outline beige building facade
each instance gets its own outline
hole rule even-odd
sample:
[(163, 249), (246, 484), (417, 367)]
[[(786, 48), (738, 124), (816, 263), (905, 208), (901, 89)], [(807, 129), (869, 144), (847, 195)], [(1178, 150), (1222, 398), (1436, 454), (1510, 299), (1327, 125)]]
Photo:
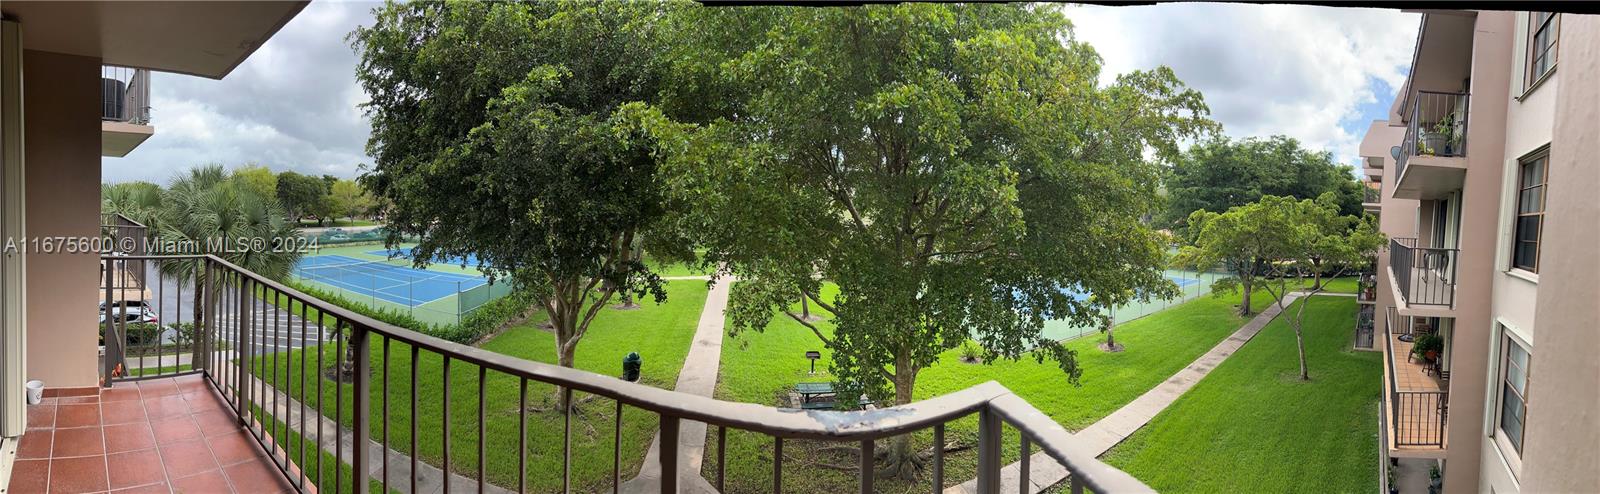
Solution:
[(1400, 468), (1439, 467), (1445, 492), (1597, 492), (1600, 483), (1600, 370), (1593, 355), (1600, 351), (1600, 299), (1594, 286), (1600, 277), (1595, 251), (1600, 239), (1595, 156), (1600, 155), (1600, 102), (1594, 77), (1600, 69), (1600, 18), (1585, 15), (1494, 11), (1424, 11), (1407, 85), (1397, 96), (1388, 120), (1373, 123), (1361, 147), (1365, 174), (1380, 186), (1380, 227), (1392, 240), (1378, 258), (1374, 346), (1385, 350), (1384, 449)]

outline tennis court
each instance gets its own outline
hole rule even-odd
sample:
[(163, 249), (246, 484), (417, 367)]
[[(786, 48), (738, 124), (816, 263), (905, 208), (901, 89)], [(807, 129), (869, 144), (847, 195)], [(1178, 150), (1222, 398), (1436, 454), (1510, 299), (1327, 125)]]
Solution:
[[(478, 259), (472, 254), (468, 254), (460, 257), (450, 257), (435, 263), (457, 266), (478, 267)], [(368, 255), (388, 258), (411, 259), (411, 253), (409, 249), (384, 250), (374, 250), (363, 252)]]
[(413, 308), (488, 283), (485, 278), (461, 274), (447, 273), (416, 269), (384, 262), (358, 259), (339, 255), (323, 255), (303, 258), (293, 271), (296, 276), (336, 287), (359, 295), (372, 297)]
[[(1143, 302), (1137, 301), (1117, 307), (1109, 313), (1116, 323), (1120, 324), (1152, 314), (1195, 298), (1209, 292), (1210, 286), (1216, 279), (1227, 276), (1213, 272), (1199, 272), (1179, 270), (1167, 270), (1164, 275), (1176, 284), (1181, 292), (1178, 296), (1170, 299)], [(1043, 332), (1046, 337), (1060, 341), (1068, 340), (1099, 332), (1099, 328), (1091, 326), (1076, 326), (1064, 320), (1051, 320), (1046, 322)], [(1088, 294), (1069, 289), (1064, 291), (1078, 300), (1088, 299)]]

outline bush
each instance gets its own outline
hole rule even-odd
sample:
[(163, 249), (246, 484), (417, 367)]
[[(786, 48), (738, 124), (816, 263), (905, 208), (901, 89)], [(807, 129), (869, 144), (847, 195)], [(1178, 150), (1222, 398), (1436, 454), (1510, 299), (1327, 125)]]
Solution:
[[(375, 308), (363, 303), (352, 301), (340, 295), (300, 281), (290, 279), (280, 281), (285, 285), (318, 299), (385, 323), (416, 331), (453, 342), (470, 345), (507, 322), (523, 314), (533, 302), (533, 297), (525, 292), (516, 292), (482, 305), (468, 314), (457, 324), (434, 324), (423, 322), (402, 311), (395, 309)], [(322, 316), (319, 311), (308, 308), (308, 316), (315, 318)]]

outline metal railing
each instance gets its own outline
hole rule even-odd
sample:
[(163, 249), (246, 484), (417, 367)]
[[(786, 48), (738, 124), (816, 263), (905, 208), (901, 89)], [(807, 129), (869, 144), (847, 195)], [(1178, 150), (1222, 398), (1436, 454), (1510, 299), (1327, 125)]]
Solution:
[(1402, 147), (1402, 154), (1397, 160), (1396, 178), (1403, 177), (1409, 157), (1422, 155), (1433, 156), (1466, 156), (1469, 94), (1465, 93), (1424, 91), (1419, 91), (1413, 94), (1412, 111)]
[(1373, 204), (1380, 203), (1382, 198), (1382, 182), (1370, 182), (1365, 180), (1361, 182), (1363, 193), (1363, 203)]
[(149, 123), (150, 111), (150, 70), (106, 65), (102, 69), (102, 120), (122, 122), (144, 125)]
[[(1394, 308), (1389, 307), (1385, 325), (1390, 400), (1389, 407), (1392, 434), (1396, 446), (1433, 446), (1440, 447), (1444, 446), (1448, 404), (1448, 391), (1401, 390), (1397, 380), (1396, 359), (1400, 357), (1395, 350), (1398, 339), (1393, 327), (1401, 318)], [(1410, 331), (1410, 317), (1404, 317), (1408, 321), (1403, 325)]]
[(1390, 265), (1396, 285), (1408, 305), (1453, 306), (1455, 287), (1457, 256), (1460, 249), (1415, 247), (1416, 238), (1392, 238), (1390, 244)]
[(1354, 348), (1371, 349), (1374, 347), (1374, 340), (1375, 328), (1374, 323), (1375, 305), (1361, 305), (1358, 309), (1358, 314), (1354, 340), (1353, 344)]
[[(611, 436), (591, 429), (580, 446), (595, 449), (610, 441), (610, 491), (616, 492), (621, 484), (623, 409), (639, 421), (641, 410), (659, 420), (659, 444), (677, 445), (685, 420), (715, 426), (716, 468), (707, 478), (720, 492), (725, 484), (726, 437), (730, 429), (773, 438), (773, 491), (781, 491), (784, 441), (810, 440), (858, 444), (860, 492), (874, 492), (874, 441), (930, 430), (939, 444), (947, 423), (976, 415), (978, 492), (997, 493), (1001, 485), (1003, 429), (1008, 425), (1020, 433), (1021, 486), (1029, 486), (1027, 459), (1035, 446), (1070, 471), (1070, 492), (1154, 492), (1138, 480), (1106, 464), (1055, 421), (994, 381), (908, 405), (861, 411), (806, 411), (724, 401), (628, 382), (609, 376), (521, 359), (455, 343), (384, 323), (317, 299), (213, 256), (104, 256), (110, 272), (138, 263), (181, 291), (172, 299), (156, 294), (156, 300), (175, 303), (180, 311), (188, 299), (195, 338), (184, 350), (191, 369), (163, 367), (150, 375), (200, 373), (230, 404), (233, 413), (267, 451), (281, 472), (301, 492), (367, 492), (376, 482), (385, 491), (418, 492), (419, 453), (441, 454), (450, 461), (434, 461), (443, 472), (446, 493), (457, 479), (460, 488), (529, 490), (529, 452), (560, 452), (560, 492), (573, 491), (573, 413), (558, 412), (562, 443), (529, 445), (529, 385), (552, 386), (562, 402), (604, 400), (599, 409), (616, 413)], [(659, 454), (660, 493), (677, 493), (686, 460), (676, 447), (662, 447)], [(944, 448), (934, 448), (931, 468), (933, 492), (944, 490)], [(409, 441), (392, 441), (390, 426), (398, 416), (409, 424)], [(517, 473), (491, 478), (485, 464), (509, 465), (513, 457)], [(418, 452), (418, 433), (437, 437), (439, 450)], [(123, 360), (122, 348), (107, 344), (107, 363)], [(331, 454), (337, 474), (328, 479), (322, 456)], [(452, 383), (476, 387), (476, 392), (451, 394)], [(430, 397), (426, 412), (418, 416), (419, 393)], [(487, 428), (489, 417), (518, 423)], [(419, 376), (418, 360), (429, 360), (430, 371)], [(326, 404), (323, 386), (340, 398)], [(452, 412), (471, 411), (477, 415), (452, 419)], [(457, 464), (475, 466), (475, 471), (452, 471)], [(108, 372), (107, 382), (132, 378)], [(419, 422), (426, 422), (433, 431), (419, 431)], [(390, 382), (393, 374), (410, 389)], [(431, 382), (420, 393), (419, 379)], [(107, 323), (108, 335), (118, 326)], [(179, 312), (171, 320), (185, 321)]]

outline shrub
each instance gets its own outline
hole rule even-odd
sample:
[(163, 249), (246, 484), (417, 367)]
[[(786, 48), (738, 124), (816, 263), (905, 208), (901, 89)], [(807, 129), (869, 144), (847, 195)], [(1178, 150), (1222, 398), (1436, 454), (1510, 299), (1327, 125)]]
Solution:
[[(399, 309), (375, 308), (363, 303), (352, 301), (336, 293), (296, 280), (281, 280), (285, 285), (318, 299), (380, 321), (458, 343), (470, 345), (507, 322), (523, 314), (534, 301), (532, 296), (524, 292), (518, 291), (485, 304), (467, 314), (456, 324), (434, 324), (421, 321)], [(318, 318), (322, 316), (318, 310), (308, 308), (308, 317)]]

